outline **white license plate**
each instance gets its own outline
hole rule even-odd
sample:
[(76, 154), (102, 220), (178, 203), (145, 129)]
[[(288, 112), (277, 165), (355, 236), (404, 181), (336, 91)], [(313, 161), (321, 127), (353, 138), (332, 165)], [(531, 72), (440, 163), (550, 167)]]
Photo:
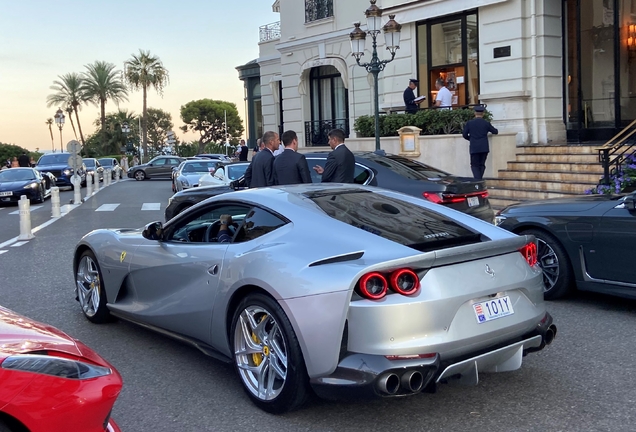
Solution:
[(14, 195), (13, 194), (13, 192), (9, 191), (10, 192), (0, 192), (0, 197), (5, 197)]
[(478, 206), (479, 204), (479, 197), (467, 197), (468, 205), (469, 207)]
[(508, 295), (475, 304), (472, 305), (475, 312), (478, 323), (482, 323), (514, 314), (512, 303)]

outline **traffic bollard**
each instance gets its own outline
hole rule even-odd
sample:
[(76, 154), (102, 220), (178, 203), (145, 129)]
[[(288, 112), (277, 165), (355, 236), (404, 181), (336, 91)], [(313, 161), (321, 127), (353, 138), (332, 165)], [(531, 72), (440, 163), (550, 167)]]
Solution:
[(97, 171), (94, 175), (94, 193), (96, 193), (98, 192), (100, 188), (99, 181), (99, 177), (97, 173)]
[(106, 170), (105, 173), (105, 178), (104, 176), (105, 182), (105, 186), (110, 186), (112, 177), (111, 171), (110, 170)]
[(81, 177), (78, 175), (74, 174), (71, 179), (73, 186), (74, 194), (73, 203), (75, 204), (79, 204), (82, 202), (81, 193)]
[(20, 231), (20, 235), (18, 236), (18, 240), (28, 240), (34, 237), (32, 233), (31, 225), (30, 210), (30, 202), (28, 198), (24, 195), (22, 195), (19, 202)]
[(52, 186), (51, 191), (52, 216), (53, 218), (57, 218), (61, 217), (59, 187), (53, 187)]
[(92, 187), (93, 177), (91, 174), (87, 173), (86, 176), (86, 198), (89, 198), (91, 195), (92, 197)]
[(115, 170), (115, 175), (114, 182), (118, 182), (119, 180), (119, 170)]

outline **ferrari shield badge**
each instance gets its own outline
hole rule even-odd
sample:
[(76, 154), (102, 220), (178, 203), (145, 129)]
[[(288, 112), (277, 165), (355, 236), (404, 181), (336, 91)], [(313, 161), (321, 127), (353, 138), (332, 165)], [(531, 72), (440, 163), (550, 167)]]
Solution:
[(124, 261), (125, 258), (127, 253), (125, 252), (127, 251), (122, 251), (122, 252), (120, 256), (120, 263)]

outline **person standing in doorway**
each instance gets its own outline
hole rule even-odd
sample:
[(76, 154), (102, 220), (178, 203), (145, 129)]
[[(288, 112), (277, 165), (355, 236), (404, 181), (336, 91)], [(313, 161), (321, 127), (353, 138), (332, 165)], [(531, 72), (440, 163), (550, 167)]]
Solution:
[(469, 141), (470, 163), (472, 172), (475, 179), (482, 180), (485, 170), (485, 164), (489, 151), (488, 133), (498, 134), (498, 130), (491, 125), (488, 121), (483, 118), (485, 107), (481, 105), (474, 106), (475, 118), (467, 122), (463, 130), (463, 138)]
[(333, 129), (328, 134), (329, 140), (328, 142), (333, 151), (328, 155), (324, 169), (318, 165), (313, 167), (316, 172), (322, 175), (322, 183), (332, 182), (333, 183), (354, 183), (355, 158), (352, 152), (344, 145), (345, 135), (343, 131), (339, 129)]
[(436, 79), (436, 88), (438, 91), (435, 102), (434, 107), (441, 108), (450, 109), (452, 105), (452, 95), (450, 91), (446, 88), (444, 80), (441, 78)]
[(283, 132), (282, 139), (284, 147), (283, 152), (274, 158), (274, 176), (276, 185), (284, 185), (306, 183), (312, 182), (308, 164), (304, 155), (297, 152), (298, 148), (298, 141), (297, 134), (291, 130)]
[(248, 187), (252, 188), (272, 186), (275, 184), (273, 171), (274, 153), (279, 147), (280, 141), (278, 133), (271, 131), (267, 131), (263, 136), (262, 141), (264, 148), (257, 153), (253, 158), (245, 173), (245, 180)]
[(422, 97), (416, 98), (414, 91), (417, 87), (419, 81), (415, 79), (410, 79), (408, 87), (404, 90), (403, 97), (406, 113), (415, 114), (419, 111), (419, 104), (426, 98)]

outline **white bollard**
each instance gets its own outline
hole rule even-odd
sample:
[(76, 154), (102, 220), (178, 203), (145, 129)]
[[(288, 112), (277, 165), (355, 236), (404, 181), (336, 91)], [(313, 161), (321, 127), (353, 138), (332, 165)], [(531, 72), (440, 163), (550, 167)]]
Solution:
[(119, 181), (119, 170), (115, 170), (115, 176), (114, 181), (117, 182)]
[(91, 174), (87, 173), (86, 176), (86, 198), (88, 198), (93, 195), (92, 189), (92, 185), (93, 177)]
[(28, 198), (24, 195), (22, 195), (19, 202), (20, 231), (20, 236), (19, 234), (18, 240), (28, 240), (34, 237), (32, 233), (31, 225), (30, 210), (30, 202)]
[(94, 192), (96, 193), (98, 192), (100, 188), (99, 181), (99, 177), (97, 173), (97, 171), (94, 176)]
[(107, 185), (110, 186), (112, 182), (112, 170), (108, 169), (107, 172)]
[(110, 186), (112, 177), (111, 171), (108, 169), (109, 170), (105, 170), (104, 178), (105, 182), (105, 186)]
[(59, 187), (53, 187), (52, 186), (51, 191), (52, 216), (53, 218), (57, 218), (61, 217)]
[(74, 193), (73, 203), (76, 204), (81, 204), (82, 200), (81, 195), (81, 177), (78, 175), (74, 174), (71, 179), (73, 185)]

